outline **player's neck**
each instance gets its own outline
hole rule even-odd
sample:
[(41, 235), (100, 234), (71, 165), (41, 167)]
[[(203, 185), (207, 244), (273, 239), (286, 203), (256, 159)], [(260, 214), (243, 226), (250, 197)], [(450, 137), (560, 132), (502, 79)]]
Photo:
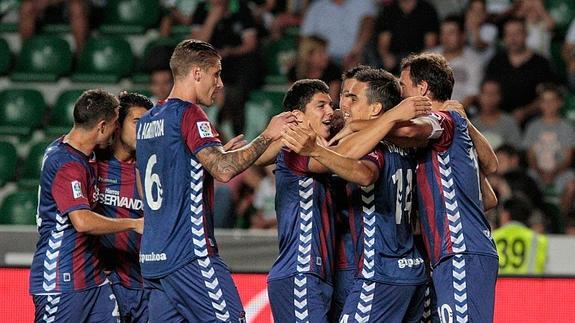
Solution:
[(63, 141), (75, 149), (81, 152), (87, 156), (91, 156), (96, 146), (95, 141), (95, 137), (93, 131), (81, 129), (82, 128), (73, 127), (71, 131), (65, 136)]
[(127, 147), (127, 145), (123, 143), (119, 140), (118, 140), (114, 142), (112, 150), (113, 150), (113, 154), (116, 159), (122, 162), (129, 163), (131, 163), (135, 161), (135, 155), (133, 151)]
[(168, 94), (168, 99), (171, 98), (177, 98), (186, 101), (194, 103), (196, 103), (197, 99), (197, 95), (194, 87), (188, 84), (175, 82), (173, 87), (169, 95)]
[(432, 100), (431, 103), (432, 103), (431, 108), (432, 111), (441, 111), (443, 106), (444, 102), (436, 101), (437, 100)]

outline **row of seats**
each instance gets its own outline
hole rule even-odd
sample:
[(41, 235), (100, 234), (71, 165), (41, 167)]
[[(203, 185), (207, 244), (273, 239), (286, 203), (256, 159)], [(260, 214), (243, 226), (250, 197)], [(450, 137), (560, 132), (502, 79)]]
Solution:
[(6, 196), (0, 204), (0, 224), (27, 225), (32, 225), (36, 224), (36, 219), (38, 196), (35, 191), (16, 191)]
[(44, 152), (46, 148), (50, 143), (50, 139), (34, 143), (23, 162), (20, 161), (16, 148), (12, 143), (5, 141), (0, 141), (0, 188), (8, 182), (18, 179), (18, 187), (22, 189), (31, 189), (37, 186), (40, 175), (40, 171)]

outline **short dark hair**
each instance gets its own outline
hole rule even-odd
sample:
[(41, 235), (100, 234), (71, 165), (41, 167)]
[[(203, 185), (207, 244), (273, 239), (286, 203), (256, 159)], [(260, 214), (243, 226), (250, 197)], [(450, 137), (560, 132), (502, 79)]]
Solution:
[(348, 79), (354, 78), (357, 73), (364, 70), (371, 69), (372, 67), (365, 65), (357, 65), (357, 66), (350, 68), (342, 73), (342, 81), (344, 81)]
[(544, 93), (547, 92), (553, 92), (558, 97), (562, 100), (564, 100), (566, 96), (566, 89), (563, 87), (554, 83), (546, 82), (547, 83), (542, 83), (538, 85), (537, 84), (536, 91), (537, 95), (540, 96)]
[(169, 65), (174, 78), (182, 77), (187, 75), (194, 64), (205, 70), (215, 65), (217, 60), (221, 59), (221, 57), (213, 46), (206, 42), (193, 39), (186, 39), (179, 43), (174, 50), (171, 56)]
[(366, 90), (366, 94), (369, 104), (381, 103), (385, 112), (397, 105), (401, 100), (401, 87), (399, 81), (390, 73), (382, 69), (367, 69), (359, 72), (355, 75), (355, 79), (360, 82), (367, 83), (368, 86)]
[(522, 197), (518, 196), (513, 196), (504, 202), (502, 206), (505, 211), (509, 212), (511, 220), (517, 221), (527, 225), (529, 219), (531, 215), (531, 211), (533, 207), (530, 202), (526, 199)]
[(283, 100), (283, 107), (284, 111), (290, 111), (296, 109), (303, 111), (305, 111), (305, 106), (311, 101), (313, 96), (317, 93), (324, 93), (329, 94), (329, 88), (327, 84), (323, 81), (318, 79), (304, 79), (294, 82), (291, 86), (286, 93)]
[(73, 114), (75, 127), (76, 126), (86, 129), (93, 128), (100, 120), (111, 121), (116, 115), (116, 110), (119, 106), (119, 101), (114, 95), (106, 91), (99, 89), (94, 89), (92, 90), (88, 90), (82, 93), (75, 103)]
[(119, 114), (118, 118), (119, 124), (122, 124), (129, 113), (129, 110), (134, 107), (141, 107), (147, 110), (152, 109), (153, 105), (152, 101), (146, 97), (142, 95), (137, 93), (127, 92), (121, 92), (118, 97), (120, 105)]
[(409, 68), (411, 81), (415, 84), (419, 84), (423, 81), (427, 82), (430, 91), (434, 99), (438, 101), (445, 101), (450, 99), (453, 91), (454, 81), (453, 71), (446, 60), (442, 55), (435, 53), (424, 53), (420, 54), (412, 54), (401, 61), (401, 70)]
[(463, 33), (465, 30), (464, 19), (462, 16), (458, 15), (447, 15), (449, 16), (445, 17), (441, 23), (442, 24), (452, 23), (456, 25), (461, 33)]

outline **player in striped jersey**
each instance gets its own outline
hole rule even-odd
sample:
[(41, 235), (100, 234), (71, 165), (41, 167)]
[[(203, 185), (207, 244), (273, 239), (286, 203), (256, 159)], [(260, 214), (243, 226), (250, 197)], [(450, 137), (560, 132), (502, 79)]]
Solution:
[(68, 134), (54, 141), (46, 150), (41, 171), (37, 223), (40, 236), (30, 272), (30, 292), (33, 296), (36, 322), (117, 322), (118, 317), (116, 301), (96, 255), (98, 248), (98, 235), (127, 231), (142, 232), (143, 223), (142, 219), (110, 219), (92, 211), (96, 204), (98, 196), (96, 168), (94, 154), (95, 147), (103, 148), (107, 146), (116, 128), (118, 115), (118, 100), (112, 95), (102, 90), (91, 90), (83, 93), (76, 102), (74, 108), (74, 126)]
[[(136, 145), (136, 124), (142, 115), (153, 106), (152, 102), (144, 96), (134, 93), (123, 93), (118, 96), (120, 105), (118, 121), (120, 126), (116, 132), (112, 148), (97, 153), (99, 195), (97, 212), (111, 218), (143, 218), (143, 205), (136, 186), (135, 151)], [(100, 253), (100, 259), (106, 269), (112, 272), (109, 276), (123, 322), (148, 322), (148, 304), (149, 291), (144, 289), (139, 263), (140, 235), (133, 232), (123, 232), (110, 235), (105, 235), (100, 238), (102, 249)]]

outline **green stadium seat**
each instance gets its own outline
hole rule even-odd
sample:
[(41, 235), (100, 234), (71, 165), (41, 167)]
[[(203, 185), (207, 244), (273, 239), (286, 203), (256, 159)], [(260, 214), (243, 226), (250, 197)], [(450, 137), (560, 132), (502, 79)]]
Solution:
[(272, 116), (282, 112), (282, 104), (284, 93), (276, 91), (255, 90), (250, 93), (250, 98), (246, 104), (245, 110), (246, 122), (245, 128), (246, 130), (245, 136), (247, 140), (251, 140), (257, 136), (266, 126)]
[(147, 43), (145, 47), (142, 55), (138, 62), (137, 71), (131, 78), (132, 82), (136, 84), (145, 84), (149, 83), (150, 79), (149, 71), (154, 68), (148, 64), (153, 61), (153, 55), (158, 55), (155, 57), (161, 57), (165, 56), (166, 61), (166, 66), (168, 66), (169, 58), (166, 53), (168, 53), (165, 48), (175, 48), (180, 40), (175, 38), (159, 38), (151, 41)]
[(42, 141), (37, 143), (32, 146), (25, 161), (20, 172), (20, 178), (18, 182), (18, 186), (25, 189), (31, 188), (38, 187), (43, 157), (46, 147), (53, 141)]
[(0, 207), (0, 224), (27, 225), (32, 225), (36, 224), (36, 218), (38, 202), (38, 196), (36, 192), (32, 191), (17, 191), (8, 195), (3, 201)]
[(266, 74), (265, 83), (268, 84), (284, 84), (288, 82), (287, 77), (287, 73), (289, 68), (295, 61), (297, 53), (297, 36), (287, 32), (280, 40), (268, 43), (263, 46), (263, 55), (265, 59)]
[(14, 72), (10, 76), (11, 80), (18, 82), (28, 82), (32, 81), (45, 82), (55, 82), (60, 77), (70, 72), (72, 64), (72, 55), (69, 44), (65, 40), (53, 35), (39, 35), (26, 40), (18, 57)]
[(80, 55), (77, 72), (72, 76), (72, 80), (78, 82), (107, 83), (116, 83), (123, 77), (130, 75), (134, 64), (132, 51), (129, 43), (125, 40), (121, 38), (112, 36), (103, 36), (105, 37), (94, 38), (90, 39), (85, 46)]
[(111, 34), (143, 34), (146, 30), (154, 25), (159, 21), (161, 9), (157, 0), (108, 0), (104, 14), (105, 14), (103, 23), (99, 29), (102, 33)]
[(16, 168), (18, 161), (18, 157), (16, 149), (13, 144), (8, 142), (0, 141), (0, 187), (4, 186), (8, 181), (11, 181), (16, 173)]
[(572, 122), (575, 121), (575, 93), (571, 92), (572, 93), (568, 93), (565, 99), (565, 101), (561, 111), (563, 116), (572, 121)]
[(55, 104), (50, 114), (49, 121), (45, 131), (49, 137), (56, 137), (67, 133), (73, 125), (74, 121), (73, 115), (74, 105), (76, 101), (85, 90), (75, 89), (73, 90), (65, 90), (59, 95)]
[(24, 137), (30, 135), (32, 130), (41, 126), (46, 106), (43, 96), (38, 90), (30, 89), (8, 89), (0, 92), (0, 135), (11, 135), (20, 137)]
[(9, 46), (6, 40), (2, 38), (0, 38), (0, 75), (6, 75), (9, 70), (11, 66), (12, 62), (12, 54), (10, 50)]

